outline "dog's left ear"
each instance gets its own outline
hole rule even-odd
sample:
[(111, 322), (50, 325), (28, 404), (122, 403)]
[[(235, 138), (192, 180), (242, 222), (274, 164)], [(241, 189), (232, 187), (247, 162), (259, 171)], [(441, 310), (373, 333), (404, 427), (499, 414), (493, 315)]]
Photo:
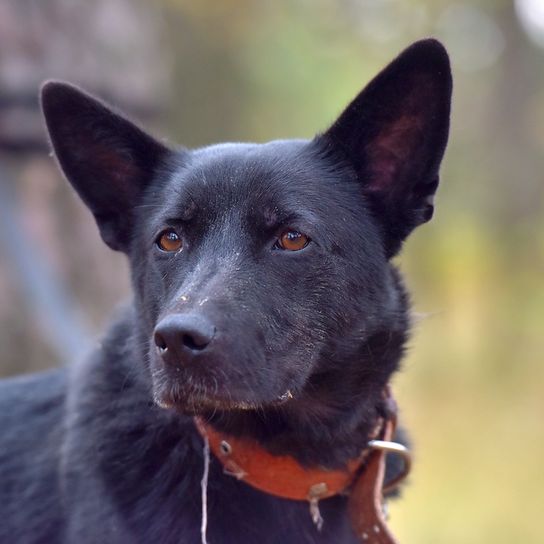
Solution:
[(113, 249), (127, 252), (130, 246), (134, 209), (147, 186), (153, 181), (159, 167), (171, 152), (163, 145), (120, 114), (114, 111), (99, 100), (72, 85), (62, 82), (51, 81), (43, 84), (41, 98), (42, 108), (53, 149), (64, 174), (95, 217), (103, 240)]
[(448, 56), (443, 46), (433, 38), (416, 42), (402, 53), (373, 80), (351, 103), (327, 132), (317, 138), (320, 143), (348, 161), (354, 169), (374, 214), (383, 227), (388, 258), (393, 256), (399, 249), (404, 239), (414, 227), (429, 220), (433, 213), (433, 197), (438, 185), (438, 173), (448, 137), (452, 82)]

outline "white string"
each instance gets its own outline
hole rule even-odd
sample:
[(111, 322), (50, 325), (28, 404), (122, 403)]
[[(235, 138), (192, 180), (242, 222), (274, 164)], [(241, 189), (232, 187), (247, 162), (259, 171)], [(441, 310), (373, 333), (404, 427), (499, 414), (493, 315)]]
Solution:
[(323, 527), (324, 521), (322, 517), (320, 512), (319, 503), (317, 498), (313, 498), (309, 500), (310, 508), (310, 513), (312, 520), (318, 531), (321, 531)]
[(204, 446), (203, 450), (204, 456), (204, 467), (201, 485), (202, 514), (201, 523), (201, 544), (208, 544), (206, 535), (207, 529), (207, 492), (209, 471), (210, 459), (210, 453), (209, 442), (207, 436), (204, 436)]

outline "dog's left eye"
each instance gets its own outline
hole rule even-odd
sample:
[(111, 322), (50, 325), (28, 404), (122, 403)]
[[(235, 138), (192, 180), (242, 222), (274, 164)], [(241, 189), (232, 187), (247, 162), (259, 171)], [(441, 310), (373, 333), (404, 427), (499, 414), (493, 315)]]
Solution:
[(294, 230), (288, 230), (283, 232), (276, 242), (274, 248), (290, 251), (298, 251), (303, 249), (310, 243), (310, 238), (306, 235), (298, 231)]
[(167, 229), (160, 234), (158, 238), (156, 243), (159, 248), (163, 251), (168, 252), (174, 252), (180, 250), (182, 247), (182, 242), (181, 238), (174, 229)]

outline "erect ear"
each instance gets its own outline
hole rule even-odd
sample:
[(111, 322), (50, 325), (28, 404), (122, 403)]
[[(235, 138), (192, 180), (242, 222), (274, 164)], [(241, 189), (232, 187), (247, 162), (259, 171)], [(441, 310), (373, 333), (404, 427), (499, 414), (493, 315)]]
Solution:
[(435, 40), (427, 39), (415, 43), (404, 51), (374, 79), (367, 86), (346, 109), (328, 131), (316, 139), (331, 152), (338, 154), (348, 161), (354, 169), (373, 212), (383, 228), (388, 256), (394, 255), (399, 249), (403, 240), (414, 227), (429, 220), (433, 213), (433, 197), (438, 185), (438, 171), (446, 146), (448, 135), (452, 82), (448, 56), (443, 46)]
[(100, 101), (67, 83), (50, 81), (43, 85), (41, 93), (41, 105), (54, 152), (65, 175), (85, 203), (93, 213), (104, 241), (113, 249), (127, 251), (129, 247), (134, 209), (142, 192), (151, 181), (158, 166), (169, 152), (167, 148), (120, 115), (107, 107)]

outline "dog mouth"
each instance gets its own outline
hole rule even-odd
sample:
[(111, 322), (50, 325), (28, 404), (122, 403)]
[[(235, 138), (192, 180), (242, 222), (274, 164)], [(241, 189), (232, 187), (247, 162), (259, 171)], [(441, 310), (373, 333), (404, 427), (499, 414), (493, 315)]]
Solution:
[(221, 388), (215, 382), (213, 389), (205, 384), (193, 381), (188, 384), (181, 384), (175, 381), (167, 380), (162, 377), (154, 376), (153, 401), (158, 407), (168, 410), (174, 410), (189, 415), (201, 415), (206, 413), (222, 411), (255, 411), (273, 407), (279, 407), (289, 402), (295, 397), (292, 389), (285, 389), (283, 393), (271, 398), (261, 399), (251, 398), (239, 390), (235, 391)]
[(202, 396), (197, 396), (193, 395), (185, 397), (182, 401), (172, 399), (167, 396), (154, 395), (154, 401), (156, 405), (163, 409), (176, 409), (190, 415), (199, 415), (205, 412), (212, 411), (248, 411), (261, 409), (261, 405), (255, 402), (228, 400)]
[(256, 411), (271, 407), (278, 407), (283, 405), (295, 397), (290, 389), (275, 400), (261, 403), (254, 401), (228, 399), (228, 400), (216, 397), (189, 395), (181, 399), (174, 399), (167, 395), (154, 394), (153, 400), (156, 405), (163, 409), (177, 410), (188, 415), (201, 415), (204, 413), (222, 411)]

